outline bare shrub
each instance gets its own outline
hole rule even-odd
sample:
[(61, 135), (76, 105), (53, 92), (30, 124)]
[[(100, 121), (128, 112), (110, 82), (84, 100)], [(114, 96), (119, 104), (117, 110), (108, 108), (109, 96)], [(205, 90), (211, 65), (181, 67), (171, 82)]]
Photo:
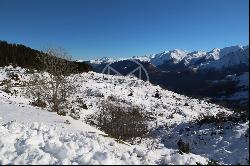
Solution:
[(73, 108), (70, 110), (70, 112), (69, 116), (76, 120), (79, 120), (80, 118), (79, 112), (81, 112), (77, 109)]
[(12, 72), (8, 72), (7, 75), (8, 78), (15, 81), (19, 81), (20, 79), (18, 75), (19, 74), (16, 74)]
[(36, 102), (36, 100), (40, 101), (44, 101), (48, 104), (50, 111), (56, 112), (60, 115), (64, 115), (63, 110), (66, 109), (66, 104), (67, 106), (66, 100), (73, 92), (74, 94), (75, 86), (72, 81), (69, 81), (68, 76), (74, 72), (75, 68), (70, 62), (70, 58), (64, 50), (59, 48), (59, 49), (50, 48), (44, 51), (48, 56), (42, 57), (43, 64), (45, 70), (41, 73), (37, 73), (32, 76), (28, 87), (28, 91), (29, 95), (34, 97)]
[(155, 95), (152, 96), (159, 99), (161, 99), (161, 96), (158, 90), (157, 89)]
[(38, 99), (32, 102), (31, 101), (31, 105), (38, 107), (45, 108), (47, 105), (44, 101), (38, 98)]
[(92, 118), (95, 122), (95, 126), (96, 125), (101, 128), (100, 129), (104, 131), (111, 136), (116, 138), (125, 140), (138, 137), (142, 138), (144, 136), (148, 133), (147, 119), (146, 116), (140, 108), (135, 106), (121, 106), (119, 103), (110, 101), (111, 100), (105, 100), (101, 102), (100, 110), (97, 114), (93, 115), (90, 116), (92, 117), (88, 117), (90, 123), (94, 124), (93, 123)]
[(6, 79), (2, 81), (0, 85), (1, 86), (3, 86), (3, 89), (2, 90), (7, 93), (11, 93), (11, 80), (10, 79)]
[(13, 72), (8, 71), (7, 74), (7, 79), (4, 79), (4, 80), (0, 82), (0, 86), (3, 86), (3, 89), (2, 90), (7, 93), (11, 93), (11, 89), (13, 85), (12, 80), (16, 81), (20, 80), (19, 79), (18, 75), (13, 73)]

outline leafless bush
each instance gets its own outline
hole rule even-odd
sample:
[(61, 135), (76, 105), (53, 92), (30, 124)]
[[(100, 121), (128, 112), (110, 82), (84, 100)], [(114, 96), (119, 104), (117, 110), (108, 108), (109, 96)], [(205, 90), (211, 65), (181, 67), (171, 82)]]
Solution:
[(19, 74), (16, 74), (12, 72), (8, 72), (7, 75), (7, 76), (10, 80), (19, 81), (20, 79), (18, 75)]
[(62, 112), (66, 107), (66, 99), (74, 92), (75, 88), (73, 81), (69, 81), (68, 76), (73, 73), (75, 69), (70, 62), (70, 59), (66, 52), (62, 49), (48, 49), (44, 51), (48, 56), (44, 56), (42, 60), (44, 65), (45, 70), (41, 73), (37, 73), (32, 76), (28, 87), (28, 91), (29, 95), (34, 97), (35, 100), (47, 102), (51, 111), (56, 112), (61, 115), (66, 115)]
[(0, 82), (0, 86), (3, 86), (3, 89), (2, 90), (7, 93), (11, 93), (11, 89), (13, 86), (12, 80), (17, 81), (19, 81), (20, 80), (18, 75), (10, 71), (8, 71), (7, 74), (7, 78)]
[(116, 138), (125, 140), (133, 138), (140, 137), (142, 138), (144, 136), (148, 133), (147, 120), (146, 116), (140, 108), (135, 106), (121, 106), (119, 103), (110, 101), (111, 100), (103, 100), (105, 101), (101, 102), (100, 111), (96, 114), (88, 118), (89, 120), (91, 119), (95, 121), (94, 123), (92, 120), (92, 124), (95, 123), (100, 129), (104, 131), (111, 136)]
[(2, 90), (7, 93), (11, 93), (11, 80), (10, 79), (7, 79), (3, 80), (0, 84), (0, 86), (3, 86), (3, 89)]
[(31, 102), (31, 105), (38, 107), (45, 108), (47, 105), (44, 101), (38, 98), (39, 99), (34, 100), (36, 101)]

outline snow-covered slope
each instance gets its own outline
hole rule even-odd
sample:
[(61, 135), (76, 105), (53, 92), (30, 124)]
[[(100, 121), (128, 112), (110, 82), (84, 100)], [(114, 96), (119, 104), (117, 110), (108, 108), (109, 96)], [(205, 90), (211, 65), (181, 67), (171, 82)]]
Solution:
[[(199, 141), (200, 135), (206, 132), (210, 133), (215, 129), (217, 124), (212, 123), (199, 125), (195, 121), (203, 115), (210, 116), (215, 116), (220, 113), (224, 113), (228, 115), (233, 113), (229, 110), (202, 100), (190, 98), (161, 88), (133, 77), (115, 76), (99, 74), (92, 72), (73, 75), (69, 77), (77, 87), (76, 93), (67, 99), (70, 101), (69, 107), (73, 108), (78, 111), (81, 119), (75, 120), (69, 116), (63, 117), (51, 112), (29, 105), (33, 98), (28, 98), (25, 92), (25, 87), (22, 87), (24, 81), (28, 81), (31, 74), (28, 74), (25, 69), (8, 67), (10, 68), (0, 68), (0, 84), (3, 80), (8, 79), (8, 72), (12, 72), (18, 75), (19, 80), (11, 80), (11, 84), (16, 86), (12, 88), (10, 94), (3, 91), (4, 87), (0, 86), (0, 163), (3, 164), (198, 164), (206, 164), (211, 158), (222, 164), (235, 164), (237, 163), (246, 164), (248, 159), (248, 148), (249, 144), (247, 136), (248, 122), (243, 122), (232, 124), (233, 128), (228, 128), (226, 132), (215, 137), (211, 134), (206, 136), (206, 143)], [(119, 101), (121, 105), (125, 104), (134, 105), (142, 108), (145, 113), (154, 117), (153, 120), (148, 121), (148, 128), (153, 134), (145, 138), (139, 142), (135, 141), (136, 145), (118, 143), (112, 138), (107, 137), (103, 132), (85, 123), (86, 116), (95, 114), (100, 111), (100, 101), (111, 97)], [(177, 144), (180, 138), (186, 141), (190, 144), (190, 153), (186, 153), (180, 154)], [(88, 108), (84, 109), (78, 106), (77, 101), (80, 100), (86, 104)], [(184, 134), (179, 133), (180, 129), (191, 133)], [(226, 130), (227, 124), (222, 129), (218, 129), (218, 132)], [(161, 97), (154, 97), (157, 91)], [(234, 153), (237, 152), (245, 155), (238, 156)], [(191, 124), (195, 128), (190, 128)], [(217, 153), (222, 153), (219, 157)], [(209, 147), (213, 144), (213, 148)]]
[[(167, 149), (155, 151), (149, 151), (145, 148), (137, 146), (129, 146), (124, 144), (120, 144), (109, 138), (96, 134), (84, 132), (78, 132), (70, 133), (66, 130), (63, 132), (55, 132), (55, 130), (49, 126), (35, 122), (30, 126), (12, 121), (8, 123), (0, 125), (0, 163), (4, 165), (11, 164), (62, 164), (69, 165), (67, 164), (100, 165), (118, 165), (123, 164), (133, 165), (146, 164), (144, 165), (153, 164), (157, 164), (157, 162), (165, 164), (194, 164), (199, 163), (203, 164), (207, 163), (207, 159), (198, 155), (190, 154), (185, 154), (181, 155), (172, 150)], [(160, 156), (164, 153), (165, 157)]]

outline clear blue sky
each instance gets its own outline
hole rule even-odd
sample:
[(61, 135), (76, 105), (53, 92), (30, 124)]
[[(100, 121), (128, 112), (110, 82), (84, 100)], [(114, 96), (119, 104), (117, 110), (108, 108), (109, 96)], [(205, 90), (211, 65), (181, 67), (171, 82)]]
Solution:
[(113, 57), (130, 57), (136, 55), (142, 55), (179, 48), (191, 51), (194, 50), (204, 50), (208, 51), (215, 47), (221, 48), (225, 46), (238, 45), (248, 45), (249, 41), (248, 34), (249, 36), (249, 4), (248, 0), (0, 0), (0, 40), (5, 40), (9, 42), (20, 43), (36, 49), (40, 49), (50, 46), (62, 46), (76, 59), (82, 59), (86, 60), (99, 58), (104, 56)]

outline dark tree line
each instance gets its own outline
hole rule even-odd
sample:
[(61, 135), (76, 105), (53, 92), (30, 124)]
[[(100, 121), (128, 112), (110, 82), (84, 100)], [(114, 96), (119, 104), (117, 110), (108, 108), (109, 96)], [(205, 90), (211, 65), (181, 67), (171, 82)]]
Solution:
[[(0, 41), (0, 67), (6, 66), (11, 64), (15, 66), (19, 66), (19, 67), (31, 69), (44, 70), (45, 65), (43, 64), (44, 60), (44, 59), (53, 58), (59, 61), (66, 61), (63, 59), (61, 59), (57, 57), (51, 57), (47, 54), (40, 51), (36, 50), (33, 49), (20, 44), (11, 44), (5, 41)], [(90, 71), (91, 67), (87, 64), (83, 62), (80, 62), (70, 61), (70, 65), (74, 66), (76, 68), (76, 72), (83, 72)]]

